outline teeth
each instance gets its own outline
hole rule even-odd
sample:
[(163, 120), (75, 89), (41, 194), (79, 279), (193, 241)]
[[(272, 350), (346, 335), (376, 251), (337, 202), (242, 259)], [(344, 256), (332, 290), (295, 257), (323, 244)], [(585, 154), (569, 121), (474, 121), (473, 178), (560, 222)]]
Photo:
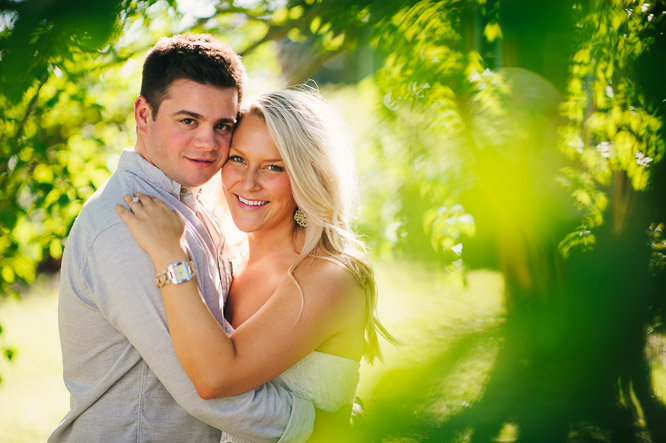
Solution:
[(244, 198), (238, 195), (237, 196), (238, 198), (242, 203), (253, 206), (259, 206), (263, 205), (267, 203), (267, 201), (257, 201), (244, 199)]

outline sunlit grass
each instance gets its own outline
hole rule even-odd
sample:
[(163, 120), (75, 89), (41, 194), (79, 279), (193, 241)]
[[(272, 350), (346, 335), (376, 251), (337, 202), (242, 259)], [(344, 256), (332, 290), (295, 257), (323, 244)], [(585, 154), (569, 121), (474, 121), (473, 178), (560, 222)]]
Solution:
[(0, 337), (2, 345), (16, 347), (16, 352), (12, 360), (0, 359), (0, 374), (2, 378), (0, 385), (0, 442), (12, 443), (44, 442), (52, 430), (67, 412), (69, 399), (62, 377), (62, 366), (57, 324), (57, 284), (54, 280), (42, 278), (21, 301), (14, 299), (3, 300), (0, 304), (0, 323), (5, 330)]
[[(501, 322), (503, 312), (501, 275), (488, 271), (480, 271), (469, 273), (465, 284), (453, 275), (449, 275), (437, 268), (429, 269), (422, 266), (397, 262), (377, 262), (377, 276), (379, 283), (379, 315), (389, 330), (403, 345), (396, 346), (383, 342), (384, 362), (363, 366), (359, 396), (367, 395), (383, 372), (396, 367), (412, 368), (417, 367), (423, 362), (432, 359), (434, 350), (443, 351), (463, 335), (491, 330)], [(480, 388), (479, 377), (483, 378), (493, 361), (495, 349), (469, 349), (477, 356), (472, 360), (462, 360), (451, 370), (450, 379), (444, 380), (442, 388), (450, 393), (459, 392), (453, 397), (467, 398)]]
[[(501, 274), (489, 271), (475, 271), (468, 274), (466, 284), (437, 268), (391, 261), (376, 261), (376, 269), (380, 290), (379, 314), (386, 326), (403, 344), (398, 347), (383, 343), (384, 361), (370, 365), (363, 363), (358, 394), (369, 409), (381, 407), (383, 403), (399, 404), (420, 401), (420, 394), (426, 393), (421, 410), (440, 423), (455, 416), (482, 396), (498, 351), (502, 345), (501, 331), (504, 315)], [(0, 301), (0, 322), (6, 331), (0, 336), (1, 344), (15, 346), (17, 352), (11, 363), (0, 358), (0, 374), (3, 378), (0, 388), (0, 442), (43, 442), (68, 409), (68, 395), (63, 384), (61, 358), (57, 327), (57, 288), (55, 280), (43, 278), (21, 301), (11, 299)], [(651, 358), (654, 387), (659, 398), (664, 400), (666, 391), (665, 344), (663, 337), (652, 335), (648, 347), (648, 354)], [(515, 424), (507, 422), (495, 438), (496, 442), (513, 442), (521, 432)], [(458, 441), (468, 441), (470, 436), (462, 432)]]
[[(433, 349), (444, 349), (462, 333), (481, 330), (496, 322), (501, 314), (501, 284), (497, 274), (489, 272), (472, 273), (466, 288), (437, 270), (395, 262), (378, 262), (376, 267), (380, 288), (380, 315), (386, 326), (404, 345), (396, 347), (383, 343), (384, 361), (371, 365), (363, 364), (359, 394), (365, 400), (378, 380), (387, 370), (397, 367), (410, 368), (429, 357)], [(61, 358), (57, 327), (57, 287), (55, 281), (43, 279), (22, 301), (10, 299), (0, 302), (0, 321), (6, 332), (1, 336), (4, 344), (16, 346), (17, 352), (12, 362), (0, 359), (0, 373), (3, 378), (0, 389), (0, 442), (43, 442), (68, 409), (68, 395), (63, 384)], [(475, 353), (475, 358), (462, 361), (441, 384), (442, 392), (446, 392), (440, 405), (440, 413), (456, 411), (478, 394), (493, 358), (494, 349)]]
[[(379, 262), (377, 268), (380, 293), (379, 313), (388, 328), (404, 344), (397, 346), (383, 344), (384, 362), (363, 366), (359, 394), (369, 411), (382, 411), (383, 420), (410, 421), (404, 417), (416, 411), (436, 422), (442, 422), (460, 412), (481, 397), (501, 343), (499, 331), (504, 320), (504, 310), (502, 297), (503, 285), (501, 274), (489, 271), (469, 272), (464, 283), (458, 274), (447, 274), (438, 267), (429, 268), (418, 265), (395, 262)], [(511, 441), (512, 433), (507, 431), (500, 436), (502, 441)]]

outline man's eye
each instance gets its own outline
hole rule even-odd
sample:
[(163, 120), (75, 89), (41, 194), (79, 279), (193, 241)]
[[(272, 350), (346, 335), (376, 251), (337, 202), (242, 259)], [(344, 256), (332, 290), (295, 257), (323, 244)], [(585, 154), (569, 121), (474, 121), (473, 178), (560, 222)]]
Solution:
[(276, 165), (268, 165), (267, 168), (272, 171), (279, 172), (280, 172), (284, 171), (284, 168), (280, 166)]
[(185, 118), (180, 121), (186, 125), (191, 125), (195, 123), (194, 119), (190, 118)]
[(227, 124), (218, 124), (217, 126), (216, 124), (216, 129), (226, 132), (231, 132), (233, 129), (233, 125)]

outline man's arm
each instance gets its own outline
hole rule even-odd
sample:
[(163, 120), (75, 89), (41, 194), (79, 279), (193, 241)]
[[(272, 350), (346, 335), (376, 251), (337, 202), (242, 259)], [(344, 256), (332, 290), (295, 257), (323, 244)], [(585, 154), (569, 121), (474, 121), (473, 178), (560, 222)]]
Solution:
[(154, 281), (154, 268), (147, 255), (140, 249), (123, 223), (119, 220), (97, 238), (87, 257), (87, 264), (83, 272), (90, 288), (90, 295), (110, 324), (123, 333), (140, 354), (160, 381), (180, 405), (193, 416), (232, 435), (252, 441), (275, 441), (282, 435), (282, 441), (305, 441), (310, 434), (314, 418), (314, 408), (310, 402), (294, 396), (280, 386), (268, 383), (250, 392), (225, 399), (201, 400), (182, 368), (175, 354), (168, 331), (161, 296)]

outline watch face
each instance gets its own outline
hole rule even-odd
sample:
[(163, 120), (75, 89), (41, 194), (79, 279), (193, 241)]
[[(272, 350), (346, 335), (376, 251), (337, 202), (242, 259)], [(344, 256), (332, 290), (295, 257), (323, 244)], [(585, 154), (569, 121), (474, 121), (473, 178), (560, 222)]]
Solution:
[(186, 264), (182, 263), (181, 263), (174, 268), (174, 276), (176, 280), (181, 280), (188, 277), (189, 275), (189, 268)]
[(196, 271), (193, 267), (193, 263), (190, 261), (180, 261), (182, 262), (177, 262), (170, 265), (165, 269), (155, 275), (155, 278), (158, 288), (161, 288), (165, 285), (170, 284), (178, 284), (192, 280), (196, 273)]
[(170, 279), (172, 283), (176, 284), (191, 280), (193, 275), (190, 267), (189, 263), (185, 262), (179, 262), (171, 267), (171, 271), (169, 274)]

